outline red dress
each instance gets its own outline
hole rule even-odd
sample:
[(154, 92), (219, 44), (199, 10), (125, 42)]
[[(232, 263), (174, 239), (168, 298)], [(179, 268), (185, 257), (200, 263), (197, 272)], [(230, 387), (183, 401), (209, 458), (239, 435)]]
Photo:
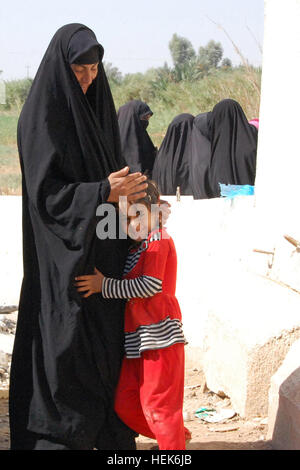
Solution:
[[(145, 276), (149, 279), (162, 280), (161, 291), (152, 296), (144, 298), (139, 297), (131, 299), (127, 303), (125, 311), (125, 349), (127, 357), (139, 357), (143, 351), (164, 348), (176, 343), (184, 343), (185, 341), (181, 323), (182, 317), (178, 301), (175, 295), (177, 271), (177, 257), (174, 243), (172, 239), (165, 230), (157, 230), (150, 233), (147, 240), (143, 243), (137, 263), (130, 269), (130, 262), (126, 264), (126, 268), (131, 270), (124, 275), (124, 279), (133, 279)], [(134, 249), (130, 254), (134, 255)]]
[(126, 356), (123, 361), (120, 377), (115, 396), (115, 410), (118, 415), (130, 428), (143, 435), (157, 440), (160, 450), (185, 450), (185, 440), (190, 437), (189, 431), (184, 427), (182, 414), (184, 390), (184, 346), (186, 342), (182, 329), (180, 307), (175, 296), (176, 282), (177, 258), (174, 243), (165, 230), (156, 230), (149, 235), (147, 240), (136, 249), (129, 252), (125, 268), (123, 281), (107, 279), (104, 285), (103, 293), (104, 297), (130, 298), (127, 303), (125, 313), (125, 350)]

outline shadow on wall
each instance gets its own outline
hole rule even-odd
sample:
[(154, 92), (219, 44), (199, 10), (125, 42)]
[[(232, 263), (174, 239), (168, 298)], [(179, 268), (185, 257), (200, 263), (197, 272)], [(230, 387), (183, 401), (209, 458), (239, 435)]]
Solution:
[(279, 395), (278, 408), (273, 431), (272, 438), (272, 448), (279, 450), (300, 450), (300, 367), (287, 377), (287, 378), (281, 385), (279, 389)]

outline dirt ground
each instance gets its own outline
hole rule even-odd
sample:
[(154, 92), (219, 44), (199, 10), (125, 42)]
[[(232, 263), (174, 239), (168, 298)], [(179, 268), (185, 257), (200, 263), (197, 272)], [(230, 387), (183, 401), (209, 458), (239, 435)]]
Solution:
[[(192, 432), (192, 439), (187, 445), (187, 450), (271, 450), (270, 442), (266, 440), (267, 429), (267, 425), (263, 419), (258, 417), (252, 420), (246, 420), (242, 419), (237, 415), (223, 422), (217, 423), (208, 423), (201, 420), (195, 416), (195, 411), (201, 407), (208, 407), (217, 409), (224, 408), (231, 408), (230, 399), (225, 397), (221, 398), (208, 390), (204, 387), (205, 382), (202, 370), (192, 369), (187, 369), (185, 383), (184, 416), (189, 419), (185, 421), (185, 426)], [(1, 393), (5, 396), (0, 401), (0, 450), (9, 450), (9, 428), (8, 405), (7, 393)], [(142, 436), (137, 437), (137, 450), (147, 450), (156, 445), (156, 441), (150, 439)]]
[[(203, 372), (197, 369), (187, 369), (185, 376), (184, 413), (184, 417), (189, 419), (185, 421), (185, 426), (189, 429), (192, 434), (192, 439), (187, 445), (187, 450), (271, 450), (270, 442), (266, 440), (267, 426), (264, 419), (258, 417), (252, 420), (244, 420), (237, 415), (220, 423), (208, 423), (195, 416), (195, 411), (202, 407), (207, 407), (219, 410), (226, 408), (232, 409), (230, 399), (226, 397), (222, 398), (205, 388), (205, 380)], [(140, 436), (137, 439), (137, 448), (146, 450), (157, 444), (156, 441)]]
[(9, 427), (8, 406), (8, 399), (6, 398), (1, 398), (0, 401), (0, 450), (8, 450), (9, 448)]

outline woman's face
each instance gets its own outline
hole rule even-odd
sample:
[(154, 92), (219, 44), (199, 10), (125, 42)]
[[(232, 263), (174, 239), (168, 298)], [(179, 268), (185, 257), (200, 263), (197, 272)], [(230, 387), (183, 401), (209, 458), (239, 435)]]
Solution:
[(151, 117), (152, 116), (150, 112), (149, 114), (145, 115), (140, 119), (143, 120), (149, 121), (149, 120)]
[(71, 68), (73, 71), (81, 87), (84, 94), (86, 94), (87, 91), (92, 82), (96, 77), (98, 73), (98, 66), (99, 62), (94, 64), (71, 64)]

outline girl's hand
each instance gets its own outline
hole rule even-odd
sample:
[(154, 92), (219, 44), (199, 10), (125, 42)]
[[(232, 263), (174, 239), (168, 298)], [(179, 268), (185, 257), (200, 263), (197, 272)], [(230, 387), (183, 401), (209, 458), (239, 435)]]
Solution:
[(75, 278), (75, 285), (77, 289), (78, 292), (86, 292), (86, 294), (82, 297), (86, 298), (93, 294), (102, 292), (102, 285), (104, 276), (95, 266), (94, 270), (95, 274), (93, 275), (87, 275), (79, 276)]

